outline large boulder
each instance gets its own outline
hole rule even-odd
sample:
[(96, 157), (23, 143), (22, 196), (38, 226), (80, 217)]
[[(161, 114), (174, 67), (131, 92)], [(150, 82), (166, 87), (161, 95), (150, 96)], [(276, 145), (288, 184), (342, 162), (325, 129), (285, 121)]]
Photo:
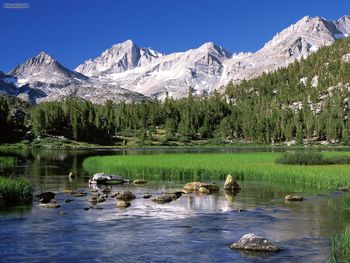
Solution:
[(196, 182), (190, 182), (183, 186), (183, 188), (185, 191), (194, 192), (198, 192), (201, 187), (207, 188), (206, 189), (210, 192), (215, 192), (219, 191), (219, 187), (214, 183), (210, 183)]
[(228, 174), (226, 180), (224, 184), (224, 190), (227, 190), (237, 192), (241, 190), (241, 188), (236, 181), (232, 175)]
[(116, 199), (122, 200), (126, 201), (135, 199), (136, 197), (131, 191), (127, 190), (125, 190), (121, 191), (121, 192), (117, 194)]
[(271, 241), (269, 240), (251, 233), (242, 236), (238, 241), (234, 243), (229, 246), (231, 249), (244, 250), (250, 251), (265, 252), (276, 252), (280, 251), (280, 248)]

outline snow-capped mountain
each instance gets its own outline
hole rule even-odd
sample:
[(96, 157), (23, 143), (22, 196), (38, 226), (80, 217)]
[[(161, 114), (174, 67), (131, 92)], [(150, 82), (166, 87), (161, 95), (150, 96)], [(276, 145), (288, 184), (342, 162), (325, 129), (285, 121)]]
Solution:
[(68, 97), (76, 97), (89, 100), (98, 103), (102, 103), (108, 99), (111, 99), (116, 101), (121, 100), (129, 101), (146, 99), (143, 95), (121, 88), (117, 85), (106, 83), (96, 79), (87, 77), (80, 73), (68, 69), (61, 65), (60, 63), (45, 52), (41, 52), (40, 54), (28, 60), (22, 64), (16, 67), (6, 75), (5, 81), (11, 81), (11, 90), (9, 86), (5, 90), (12, 95), (16, 95), (25, 100), (39, 103), (45, 101), (59, 100)]
[(73, 80), (79, 81), (87, 79), (81, 74), (72, 71), (66, 68), (45, 52), (40, 52), (40, 54), (28, 60), (24, 63), (14, 68), (9, 74), (16, 77), (19, 84), (24, 84), (37, 82), (50, 83), (56, 84), (57, 83), (64, 84)]
[(148, 97), (156, 96), (163, 99), (167, 93), (175, 98), (186, 97), (190, 86), (195, 94), (207, 94), (214, 90), (219, 89), (230, 81), (237, 83), (243, 80), (255, 77), (263, 73), (287, 66), (291, 63), (316, 51), (323, 46), (332, 44), (338, 39), (346, 37), (350, 34), (350, 16), (344, 16), (335, 21), (330, 21), (320, 17), (313, 17), (306, 16), (297, 22), (276, 35), (259, 50), (254, 53), (247, 53), (231, 54), (223, 48), (211, 42), (205, 43), (197, 48), (182, 52), (163, 54), (150, 48), (140, 48), (130, 40), (114, 45), (102, 53), (99, 57), (85, 61), (73, 71), (66, 68), (50, 56), (44, 52), (20, 65), (7, 74), (0, 73), (0, 92), (6, 92), (37, 102), (60, 99), (67, 97), (77, 97), (101, 103), (108, 99), (129, 101), (134, 100), (142, 100)]
[(77, 72), (111, 83), (118, 84), (123, 88), (141, 93), (148, 96), (156, 95), (161, 98), (167, 93), (175, 98), (179, 98), (187, 95), (190, 85), (196, 94), (205, 94), (227, 84), (231, 80), (237, 83), (244, 79), (254, 78), (264, 72), (275, 70), (280, 67), (285, 67), (296, 60), (306, 56), (323, 46), (332, 44), (335, 40), (348, 36), (350, 27), (350, 16), (345, 16), (336, 21), (329, 21), (320, 17), (313, 18), (306, 16), (293, 25), (279, 33), (261, 49), (254, 53), (242, 53), (232, 55), (224, 49), (211, 42), (204, 44), (196, 49), (164, 55), (157, 52), (144, 63), (140, 63), (141, 59), (140, 50), (131, 40), (113, 46), (96, 59), (88, 61), (76, 68)]
[(87, 76), (101, 76), (124, 72), (133, 69), (137, 67), (144, 67), (150, 65), (152, 61), (163, 56), (160, 52), (147, 48), (140, 48), (136, 45), (130, 39), (122, 43), (113, 45), (110, 49), (108, 49), (101, 54), (101, 56), (93, 60), (89, 60), (78, 66), (75, 71), (83, 74)]
[(236, 83), (244, 79), (254, 78), (264, 72), (272, 71), (281, 67), (285, 67), (296, 60), (307, 57), (310, 53), (317, 51), (320, 47), (330, 45), (338, 39), (343, 38), (348, 36), (350, 31), (350, 20), (349, 16), (344, 16), (336, 21), (329, 21), (321, 17), (312, 18), (307, 15), (295, 24), (287, 28), (273, 37), (273, 39), (266, 43), (262, 49), (251, 55), (237, 61), (231, 60), (225, 61), (227, 70), (224, 72), (221, 84), (225, 84), (228, 80), (232, 80)]

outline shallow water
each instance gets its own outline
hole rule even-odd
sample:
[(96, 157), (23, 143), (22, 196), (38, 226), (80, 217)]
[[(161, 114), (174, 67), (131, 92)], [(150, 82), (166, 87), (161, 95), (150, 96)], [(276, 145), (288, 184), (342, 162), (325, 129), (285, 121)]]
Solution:
[[(0, 213), (0, 261), (5, 262), (162, 262), (298, 262), (325, 262), (329, 255), (329, 236), (341, 229), (343, 223), (340, 217), (328, 207), (329, 200), (338, 198), (341, 194), (328, 192), (323, 193), (286, 186), (247, 181), (241, 182), (242, 190), (237, 196), (227, 195), (222, 191), (212, 195), (184, 195), (177, 200), (163, 205), (153, 203), (150, 199), (142, 199), (143, 192), (149, 192), (155, 196), (169, 189), (180, 188), (185, 182), (173, 182), (153, 181), (141, 186), (127, 185), (112, 186), (112, 191), (128, 189), (135, 193), (137, 197), (127, 209), (117, 209), (115, 199), (108, 198), (106, 202), (97, 205), (100, 209), (83, 210), (92, 205), (87, 201), (91, 195), (87, 184), (88, 176), (81, 168), (81, 162), (84, 157), (96, 154), (96, 152), (82, 151), (61, 152), (57, 151), (41, 151), (37, 152), (14, 153), (22, 162), (13, 170), (14, 174), (28, 178), (33, 181), (38, 192), (48, 190), (57, 192), (57, 199), (62, 207), (55, 209), (39, 208), (36, 203), (30, 208), (14, 208)], [(247, 254), (229, 249), (228, 245), (237, 240), (244, 234), (251, 232), (275, 241), (282, 248), (281, 252), (273, 254)], [(288, 193), (300, 193), (307, 198), (303, 203), (285, 203), (283, 197)], [(61, 193), (65, 189), (75, 190), (80, 188), (90, 193), (84, 197), (74, 197)], [(135, 152), (98, 152), (98, 154), (144, 154), (143, 150)], [(70, 182), (67, 175), (71, 170), (79, 175)], [(66, 204), (65, 199), (74, 199)]]

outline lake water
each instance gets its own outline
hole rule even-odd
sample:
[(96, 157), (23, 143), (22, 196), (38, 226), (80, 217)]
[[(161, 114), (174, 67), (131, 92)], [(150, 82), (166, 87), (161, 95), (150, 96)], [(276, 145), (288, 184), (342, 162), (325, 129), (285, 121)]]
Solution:
[[(152, 181), (143, 186), (125, 185), (112, 186), (112, 191), (130, 190), (138, 197), (131, 202), (131, 207), (124, 209), (116, 208), (116, 199), (108, 198), (106, 202), (98, 204), (98, 209), (83, 210), (92, 205), (87, 201), (91, 196), (88, 184), (89, 175), (80, 168), (82, 161), (86, 156), (108, 154), (155, 154), (158, 150), (146, 151), (57, 151), (39, 151), (7, 152), (1, 154), (16, 156), (20, 161), (14, 169), (14, 175), (27, 178), (32, 181), (37, 192), (52, 191), (58, 193), (56, 198), (61, 207), (56, 209), (49, 209), (38, 207), (36, 202), (32, 207), (18, 207), (0, 212), (0, 262), (7, 262), (182, 262), (326, 262), (329, 256), (329, 237), (343, 228), (342, 218), (328, 206), (329, 200), (336, 200), (342, 194), (334, 192), (320, 192), (299, 188), (253, 181), (245, 181), (239, 182), (242, 188), (241, 192), (235, 196), (225, 194), (222, 190), (218, 194), (206, 195), (190, 194), (168, 204), (156, 204), (149, 199), (143, 199), (143, 193), (148, 192), (155, 196), (170, 189), (180, 189), (186, 182)], [(228, 245), (239, 239), (242, 235), (251, 232), (275, 241), (282, 249), (280, 253), (254, 255), (231, 250)], [(307, 199), (303, 202), (285, 203), (283, 197), (290, 193), (302, 194)], [(86, 190), (89, 194), (84, 197), (75, 197), (61, 193), (66, 190)], [(218, 149), (175, 150), (175, 152), (212, 152)], [(71, 170), (78, 176), (70, 181), (68, 175)], [(221, 151), (235, 151), (226, 148)], [(67, 198), (74, 200), (66, 203)], [(218, 180), (220, 186), (224, 183)], [(165, 152), (174, 152), (169, 149)]]

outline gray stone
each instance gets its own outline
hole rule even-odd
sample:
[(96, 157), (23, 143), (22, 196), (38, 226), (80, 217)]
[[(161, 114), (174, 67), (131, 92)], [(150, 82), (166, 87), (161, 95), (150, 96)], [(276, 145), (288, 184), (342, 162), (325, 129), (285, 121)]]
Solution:
[(271, 241), (269, 240), (251, 233), (242, 236), (239, 241), (238, 241), (234, 243), (229, 246), (231, 249), (244, 250), (252, 251), (267, 252), (276, 252), (280, 251), (280, 248)]
[(122, 192), (118, 193), (119, 194), (115, 197), (118, 199), (123, 200), (127, 200), (125, 201), (135, 199), (136, 197), (131, 191), (127, 190), (123, 190)]

